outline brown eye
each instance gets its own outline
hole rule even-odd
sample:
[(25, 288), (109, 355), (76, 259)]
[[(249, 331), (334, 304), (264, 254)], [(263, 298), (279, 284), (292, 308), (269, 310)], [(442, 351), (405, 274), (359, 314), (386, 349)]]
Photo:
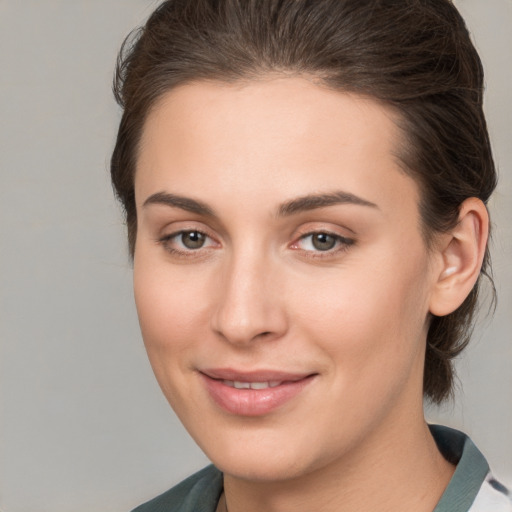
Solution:
[(327, 251), (332, 249), (335, 247), (337, 240), (335, 237), (326, 233), (317, 233), (312, 235), (311, 243), (314, 248), (320, 251)]
[(206, 239), (206, 235), (198, 231), (186, 231), (181, 233), (180, 237), (181, 239), (181, 244), (188, 249), (198, 249), (202, 247), (205, 243)]

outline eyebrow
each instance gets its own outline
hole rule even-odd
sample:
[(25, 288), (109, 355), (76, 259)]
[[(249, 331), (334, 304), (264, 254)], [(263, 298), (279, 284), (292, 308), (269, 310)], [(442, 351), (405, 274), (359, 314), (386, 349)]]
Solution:
[[(279, 217), (284, 217), (303, 212), (325, 207), (342, 204), (350, 204), (379, 209), (376, 204), (359, 197), (351, 193), (342, 191), (337, 191), (329, 193), (312, 194), (296, 198), (286, 202), (280, 205), (277, 211)], [(153, 204), (158, 204), (178, 208), (193, 213), (212, 217), (216, 216), (214, 210), (205, 203), (191, 198), (174, 194), (163, 192), (158, 192), (148, 197), (143, 203), (143, 207)]]
[(325, 193), (308, 195), (291, 200), (281, 205), (278, 211), (279, 216), (287, 216), (302, 212), (325, 207), (342, 204), (351, 204), (379, 209), (376, 204), (359, 197), (351, 193), (341, 191), (337, 191), (332, 193)]
[(158, 192), (148, 197), (143, 203), (143, 207), (153, 204), (159, 204), (182, 209), (189, 212), (207, 216), (215, 216), (214, 212), (206, 203), (186, 197), (164, 192)]

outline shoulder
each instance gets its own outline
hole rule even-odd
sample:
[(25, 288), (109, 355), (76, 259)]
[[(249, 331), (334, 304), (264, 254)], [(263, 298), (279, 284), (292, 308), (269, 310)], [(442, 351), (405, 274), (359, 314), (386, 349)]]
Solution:
[(189, 477), (174, 487), (164, 493), (134, 509), (132, 512), (215, 512), (216, 506), (223, 487), (222, 478), (222, 473), (212, 465), (210, 465)]

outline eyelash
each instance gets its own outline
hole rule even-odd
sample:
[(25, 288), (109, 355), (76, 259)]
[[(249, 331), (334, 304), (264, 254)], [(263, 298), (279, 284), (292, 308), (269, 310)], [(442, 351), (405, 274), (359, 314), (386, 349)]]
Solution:
[(187, 248), (183, 249), (179, 249), (171, 246), (171, 242), (176, 239), (178, 239), (184, 235), (194, 233), (205, 237), (206, 240), (213, 240), (213, 238), (203, 231), (199, 229), (185, 229), (163, 236), (156, 241), (163, 246), (166, 251), (176, 256), (181, 257), (196, 257), (200, 255), (195, 253), (199, 253), (200, 249), (205, 249), (204, 245), (195, 249)]
[[(297, 241), (292, 243), (291, 249), (302, 251), (306, 257), (318, 259), (331, 257), (341, 252), (347, 251), (349, 247), (355, 243), (354, 239), (347, 238), (335, 233), (325, 230), (318, 230), (309, 232), (301, 235)], [(179, 238), (186, 234), (194, 233), (205, 237), (206, 240), (213, 241), (213, 238), (203, 231), (196, 229), (185, 229), (163, 236), (156, 241), (163, 246), (166, 251), (179, 257), (198, 257), (201, 249), (208, 249), (209, 247), (202, 246), (195, 249), (190, 248), (180, 249), (171, 246), (171, 241)], [(325, 235), (334, 239), (335, 247), (324, 250), (320, 250), (302, 249), (298, 246), (300, 242), (316, 235)]]
[(355, 242), (355, 240), (340, 235), (326, 230), (320, 230), (316, 231), (312, 231), (305, 234), (301, 235), (297, 242), (292, 243), (291, 249), (302, 250), (298, 247), (298, 243), (316, 235), (325, 235), (334, 239), (335, 246), (333, 248), (325, 250), (306, 250), (302, 249), (306, 257), (318, 259), (321, 258), (328, 258), (348, 250)]

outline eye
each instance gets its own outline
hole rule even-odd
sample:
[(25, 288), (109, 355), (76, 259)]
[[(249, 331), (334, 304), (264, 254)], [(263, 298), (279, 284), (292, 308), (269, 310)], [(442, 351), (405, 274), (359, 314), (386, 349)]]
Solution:
[(178, 235), (178, 239), (185, 248), (190, 249), (198, 249), (204, 246), (207, 237), (205, 234), (198, 231), (186, 231)]
[(337, 241), (335, 237), (326, 233), (315, 233), (307, 236), (310, 245), (315, 249), (321, 251), (327, 251), (333, 249), (336, 245)]
[(198, 230), (184, 230), (162, 237), (159, 241), (167, 251), (175, 253), (184, 253), (198, 250), (204, 248), (215, 246), (215, 242), (206, 234)]
[(336, 252), (339, 250), (343, 250), (354, 243), (354, 240), (343, 237), (343, 236), (327, 232), (314, 232), (302, 236), (292, 247), (293, 248), (305, 251), (318, 252)]

